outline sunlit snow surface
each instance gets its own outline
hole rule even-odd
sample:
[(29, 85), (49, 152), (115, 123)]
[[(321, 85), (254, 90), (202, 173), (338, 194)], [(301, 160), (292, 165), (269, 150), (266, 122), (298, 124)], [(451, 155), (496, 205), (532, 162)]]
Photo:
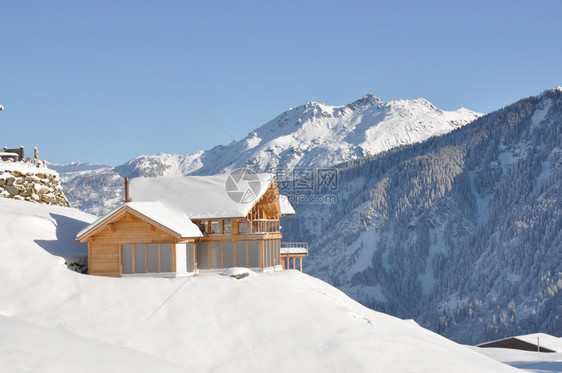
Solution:
[(187, 371), (296, 371), (319, 372), (337, 371), (370, 372), (507, 372), (513, 369), (419, 327), (412, 321), (402, 320), (367, 309), (326, 283), (296, 271), (276, 273), (256, 273), (241, 279), (207, 273), (193, 278), (106, 278), (78, 274), (67, 269), (60, 255), (71, 255), (84, 252), (84, 247), (72, 241), (77, 231), (93, 221), (94, 217), (70, 208), (54, 207), (0, 198), (0, 302), (0, 321), (2, 332), (0, 340), (0, 366), (13, 371), (128, 371), (142, 364), (142, 371), (178, 371), (177, 364)]

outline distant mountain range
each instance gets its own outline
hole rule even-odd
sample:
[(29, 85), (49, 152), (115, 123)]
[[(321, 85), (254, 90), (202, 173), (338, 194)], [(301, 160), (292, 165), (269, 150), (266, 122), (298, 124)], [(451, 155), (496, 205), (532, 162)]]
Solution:
[(288, 110), (252, 132), (245, 138), (225, 146), (217, 146), (209, 150), (186, 155), (162, 154), (137, 157), (122, 165), (113, 168), (102, 165), (74, 164), (68, 165), (50, 165), (61, 174), (66, 194), (73, 206), (94, 214), (102, 214), (115, 207), (122, 200), (122, 177), (147, 177), (215, 174), (238, 168), (248, 167), (258, 171), (275, 171), (281, 169), (291, 170), (296, 167), (312, 167), (327, 166), (376, 154), (396, 147), (423, 141), (433, 136), (440, 135), (462, 126), (478, 118), (481, 114), (462, 108), (455, 111), (442, 111), (424, 99), (383, 101), (371, 95), (366, 94), (363, 98), (345, 106), (334, 106), (313, 102)]

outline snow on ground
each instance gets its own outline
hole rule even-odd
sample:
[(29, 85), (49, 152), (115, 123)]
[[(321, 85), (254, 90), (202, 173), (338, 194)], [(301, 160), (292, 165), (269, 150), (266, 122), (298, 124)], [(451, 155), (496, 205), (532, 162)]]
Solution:
[(37, 162), (33, 161), (29, 162), (17, 161), (6, 161), (0, 160), (0, 170), (5, 171), (16, 171), (24, 173), (28, 172), (35, 173), (56, 174), (56, 172), (50, 169), (45, 165), (41, 162)]
[[(9, 286), (0, 286), (0, 321), (3, 333), (0, 345), (0, 365), (23, 371), (71, 371), (78, 370), (73, 355), (91, 368), (103, 371), (124, 371), (145, 361), (148, 371), (172, 371), (174, 367), (158, 369), (165, 362), (180, 365), (190, 371), (319, 371), (444, 372), (507, 372), (516, 370), (420, 327), (412, 321), (402, 320), (365, 308), (326, 283), (296, 271), (284, 271), (280, 273), (256, 273), (240, 279), (214, 274), (206, 274), (191, 278), (107, 278), (77, 274), (67, 269), (61, 256), (82, 254), (85, 248), (73, 241), (74, 234), (96, 218), (70, 208), (56, 207), (0, 198), (0, 282)], [(114, 348), (103, 343), (121, 346)]]
[(5, 372), (90, 372), (94, 373), (115, 371), (117, 367), (127, 367), (126, 371), (135, 372), (185, 372), (185, 368), (156, 358), (152, 356), (117, 346), (81, 337), (53, 328), (44, 327), (0, 315), (0, 329), (2, 333), (0, 340), (0, 371)]

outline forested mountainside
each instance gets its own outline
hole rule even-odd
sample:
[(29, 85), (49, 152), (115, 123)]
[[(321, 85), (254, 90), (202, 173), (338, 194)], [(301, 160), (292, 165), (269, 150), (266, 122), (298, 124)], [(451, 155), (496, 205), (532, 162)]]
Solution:
[(225, 146), (217, 146), (209, 150), (185, 155), (163, 154), (148, 156), (141, 156), (115, 168), (100, 167), (96, 170), (88, 169), (87, 165), (55, 166), (61, 174), (65, 191), (72, 205), (85, 211), (99, 215), (112, 209), (123, 199), (122, 177), (145, 177), (195, 175), (210, 175), (245, 167), (260, 171), (291, 170), (296, 167), (321, 167), (376, 154), (394, 147), (423, 141), (432, 136), (441, 135), (470, 122), (482, 115), (463, 108), (453, 111), (440, 110), (424, 99), (384, 101), (371, 95), (366, 95), (361, 99), (344, 106), (334, 106), (313, 102), (289, 110), (252, 132), (245, 138)]
[(302, 201), (320, 200), (325, 203), (294, 203), (297, 215), (282, 222), (286, 239), (307, 240), (311, 243), (310, 256), (305, 263), (306, 271), (333, 284), (369, 307), (403, 317), (415, 318), (422, 325), (462, 343), (475, 343), (507, 336), (538, 331), (560, 336), (562, 332), (562, 153), (562, 87), (520, 101), (483, 117), (446, 135), (415, 145), (339, 165), (336, 190), (292, 191), (293, 197), (300, 195)]

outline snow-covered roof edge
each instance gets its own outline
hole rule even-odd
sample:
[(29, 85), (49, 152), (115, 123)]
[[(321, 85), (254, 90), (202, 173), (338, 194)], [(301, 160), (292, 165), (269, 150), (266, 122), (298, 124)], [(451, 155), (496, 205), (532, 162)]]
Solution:
[[(531, 334), (512, 336), (507, 337), (491, 341), (484, 342), (477, 345), (477, 347), (505, 341), (512, 339), (516, 339), (536, 346), (538, 342), (541, 347), (556, 351), (557, 352), (562, 352), (562, 338), (553, 336), (545, 333), (531, 333)], [(540, 339), (537, 342), (537, 337)]]
[(279, 194), (279, 199), (281, 211), (281, 215), (284, 216), (292, 216), (296, 215), (296, 213), (287, 196), (285, 195)]
[(104, 223), (108, 221), (123, 210), (128, 208), (143, 216), (145, 218), (177, 234), (178, 237), (183, 238), (202, 237), (203, 235), (199, 229), (189, 218), (186, 214), (180, 212), (170, 208), (159, 202), (128, 202), (116, 208), (106, 215), (98, 219), (80, 231), (76, 236), (77, 240), (84, 236)]

